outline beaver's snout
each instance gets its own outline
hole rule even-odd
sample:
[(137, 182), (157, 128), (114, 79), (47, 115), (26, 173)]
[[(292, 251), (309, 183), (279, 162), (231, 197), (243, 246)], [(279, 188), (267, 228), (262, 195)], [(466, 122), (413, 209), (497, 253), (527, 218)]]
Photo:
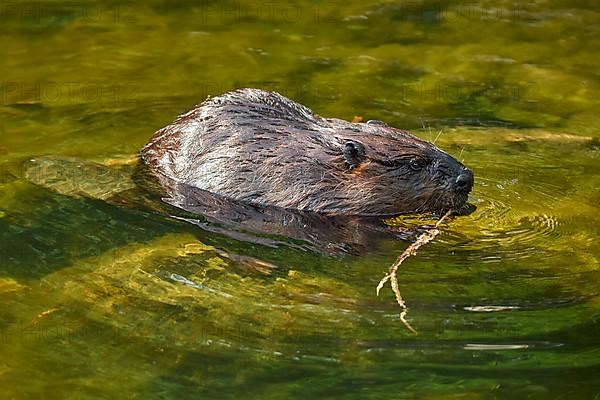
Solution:
[(464, 167), (457, 177), (455, 181), (454, 186), (456, 191), (461, 193), (468, 194), (472, 190), (474, 182), (474, 177), (472, 172), (469, 168)]

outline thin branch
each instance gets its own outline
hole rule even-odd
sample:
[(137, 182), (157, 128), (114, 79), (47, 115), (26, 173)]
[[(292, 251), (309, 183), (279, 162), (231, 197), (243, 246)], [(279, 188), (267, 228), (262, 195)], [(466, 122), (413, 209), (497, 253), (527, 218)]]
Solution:
[(395, 294), (396, 300), (401, 309), (400, 319), (407, 329), (416, 335), (417, 332), (406, 319), (406, 315), (408, 314), (408, 308), (400, 293), (397, 278), (397, 271), (400, 265), (409, 257), (415, 255), (419, 248), (433, 240), (440, 232), (439, 227), (444, 220), (453, 212), (450, 209), (446, 214), (439, 219), (433, 229), (428, 230), (419, 236), (416, 241), (409, 246), (396, 260), (389, 269), (388, 273), (381, 279), (376, 289), (378, 297), (380, 292), (380, 291), (387, 282), (390, 281), (390, 285), (393, 292)]

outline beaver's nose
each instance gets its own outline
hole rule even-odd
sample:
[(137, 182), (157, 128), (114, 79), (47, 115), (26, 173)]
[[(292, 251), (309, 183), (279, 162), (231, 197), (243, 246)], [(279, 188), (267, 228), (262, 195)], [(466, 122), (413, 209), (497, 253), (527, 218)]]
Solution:
[(457, 177), (455, 181), (455, 187), (457, 191), (469, 193), (473, 187), (474, 181), (473, 173), (468, 168), (464, 168)]

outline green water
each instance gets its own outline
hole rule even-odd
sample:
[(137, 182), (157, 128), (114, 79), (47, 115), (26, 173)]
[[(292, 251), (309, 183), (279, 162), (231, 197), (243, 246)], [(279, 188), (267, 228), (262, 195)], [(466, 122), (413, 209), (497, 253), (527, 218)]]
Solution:
[[(599, 195), (600, 179), (600, 7), (595, 1), (414, 2), (335, 0), (318, 2), (20, 2), (0, 4), (0, 169), (0, 385), (3, 399), (223, 399), (234, 398), (287, 399), (521, 398), (600, 399)], [(45, 155), (125, 166), (154, 132), (208, 96), (244, 86), (276, 90), (313, 108), (320, 116), (379, 119), (433, 141), (471, 166), (477, 179), (472, 198), (478, 211), (442, 225), (442, 234), (401, 267), (399, 284), (410, 310), (408, 318), (420, 335), (414, 336), (400, 323), (398, 308), (388, 287), (378, 299), (374, 287), (407, 243), (387, 239), (362, 256), (329, 257), (284, 246), (274, 248), (238, 241), (141, 209), (106, 203), (101, 195), (88, 197), (33, 184), (23, 177), (22, 162)], [(96, 176), (71, 170), (74, 185), (92, 185)]]

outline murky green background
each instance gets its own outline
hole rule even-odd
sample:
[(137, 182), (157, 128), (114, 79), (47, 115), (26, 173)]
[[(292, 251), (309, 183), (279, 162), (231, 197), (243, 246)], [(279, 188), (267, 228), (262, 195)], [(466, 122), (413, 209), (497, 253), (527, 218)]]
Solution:
[[(3, 399), (210, 399), (247, 398), (272, 399), (529, 398), (598, 399), (600, 395), (600, 338), (599, 261), (600, 14), (597, 2), (557, 0), (518, 2), (373, 1), (259, 2), (2, 2), (0, 10), (0, 244), (0, 385)], [(108, 204), (101, 195), (88, 197), (51, 185), (34, 185), (23, 177), (22, 162), (42, 155), (125, 166), (154, 132), (207, 96), (246, 86), (276, 90), (313, 108), (320, 115), (351, 119), (357, 115), (413, 130), (463, 160), (475, 171), (476, 185), (471, 200), (480, 207), (476, 213), (445, 223), (443, 233), (402, 266), (399, 285), (410, 308), (409, 319), (420, 334), (415, 337), (401, 325), (391, 291), (375, 296), (375, 285), (407, 243), (387, 240), (363, 256), (328, 257), (283, 246), (272, 248), (240, 242), (140, 209)], [(75, 186), (93, 186), (97, 175), (73, 167), (63, 178)], [(108, 183), (96, 192), (114, 190)]]

